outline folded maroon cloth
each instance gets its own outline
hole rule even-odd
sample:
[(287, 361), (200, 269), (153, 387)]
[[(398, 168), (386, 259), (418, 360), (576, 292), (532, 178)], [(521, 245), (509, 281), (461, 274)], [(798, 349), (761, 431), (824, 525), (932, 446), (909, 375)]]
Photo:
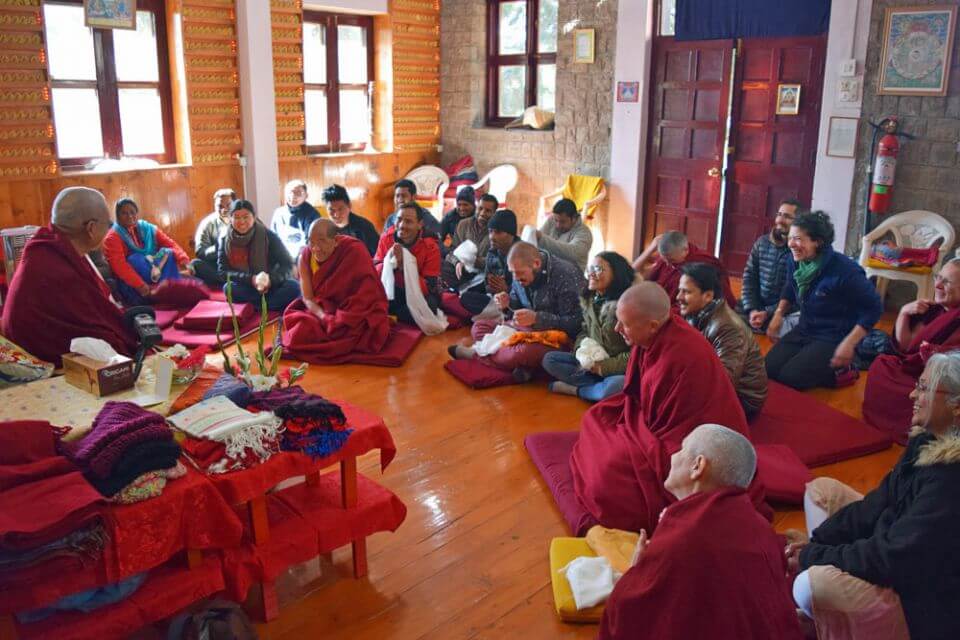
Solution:
[[(218, 321), (223, 318), (221, 331), (231, 331), (232, 323), (230, 305), (226, 302), (211, 300), (201, 300), (190, 311), (174, 323), (175, 328), (193, 331), (211, 332), (216, 331)], [(245, 303), (234, 303), (233, 307), (240, 324), (248, 322), (256, 316), (256, 310), (252, 305)]]

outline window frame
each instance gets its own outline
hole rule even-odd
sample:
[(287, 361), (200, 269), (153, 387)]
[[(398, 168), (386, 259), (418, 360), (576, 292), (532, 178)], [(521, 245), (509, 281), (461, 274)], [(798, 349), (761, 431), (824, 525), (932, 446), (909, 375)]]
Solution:
[[(148, 11), (153, 14), (156, 27), (158, 82), (139, 82), (117, 81), (112, 29), (92, 28), (97, 80), (55, 80), (50, 72), (48, 55), (47, 69), (51, 89), (62, 88), (93, 88), (97, 91), (104, 156), (60, 158), (57, 146), (57, 160), (62, 168), (82, 169), (105, 157), (116, 159), (127, 158), (148, 158), (163, 164), (175, 163), (176, 153), (174, 134), (170, 72), (166, 24), (166, 13), (164, 0), (137, 0), (137, 11)], [(158, 90), (161, 102), (161, 124), (163, 128), (164, 153), (124, 156), (119, 101), (119, 89), (149, 88)], [(42, 5), (59, 5), (83, 7), (83, 0), (43, 0)], [(51, 94), (50, 105), (52, 117), (56, 119), (56, 111)], [(45, 49), (49, 49), (46, 36), (46, 23), (44, 22)]]
[[(326, 58), (326, 84), (308, 83), (304, 77), (304, 97), (308, 90), (324, 90), (327, 109), (327, 145), (306, 145), (306, 109), (304, 109), (304, 130), (305, 146), (307, 154), (365, 151), (367, 142), (351, 143), (340, 143), (340, 90), (362, 89), (367, 97), (368, 104), (371, 104), (372, 84), (374, 80), (373, 16), (346, 14), (312, 10), (304, 10), (302, 19), (304, 29), (306, 24), (321, 24), (325, 26)], [(366, 29), (367, 73), (367, 81), (364, 85), (351, 83), (339, 84), (339, 43), (337, 27), (341, 25), (362, 27)], [(370, 108), (371, 128), (373, 124), (373, 114)]]
[[(500, 3), (516, 0), (487, 0), (487, 54), (486, 105), (485, 122), (487, 126), (502, 128), (516, 117), (501, 117), (498, 112), (499, 92), (499, 70), (500, 66), (517, 65), (525, 65), (526, 79), (525, 108), (536, 105), (538, 92), (537, 79), (537, 69), (539, 64), (552, 64), (557, 67), (557, 51), (542, 54), (537, 51), (539, 40), (539, 0), (526, 0), (526, 52), (522, 54), (499, 55), (500, 18)], [(559, 23), (557, 49), (559, 49)]]

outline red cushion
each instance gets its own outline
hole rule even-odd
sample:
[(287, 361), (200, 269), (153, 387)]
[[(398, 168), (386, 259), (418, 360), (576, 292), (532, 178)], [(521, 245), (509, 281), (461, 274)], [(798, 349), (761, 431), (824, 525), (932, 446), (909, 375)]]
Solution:
[(478, 176), (473, 158), (468, 154), (443, 169), (451, 179), (447, 190), (444, 194), (444, 198), (455, 198), (458, 187), (471, 184), (477, 182)]
[[(442, 292), (440, 308), (448, 315), (448, 320), (452, 321), (455, 318), (469, 323), (473, 314), (463, 307), (458, 294), (451, 292)], [(459, 326), (463, 326), (462, 322)]]
[[(232, 327), (230, 305), (224, 302), (209, 300), (201, 300), (192, 309), (174, 324), (178, 328), (193, 331), (215, 331), (220, 318), (223, 318), (221, 330)], [(241, 326), (255, 316), (255, 311), (252, 305), (245, 303), (235, 303), (233, 307)]]
[(766, 496), (771, 501), (797, 505), (802, 504), (806, 484), (812, 480), (813, 476), (794, 451), (785, 445), (756, 445), (757, 459), (757, 476), (764, 488)]
[(517, 384), (511, 372), (501, 370), (474, 359), (468, 360), (451, 360), (445, 363), (444, 368), (453, 376), (471, 388), (480, 389)]
[(201, 301), (206, 300), (210, 297), (207, 289), (201, 281), (190, 278), (181, 278), (161, 282), (149, 297), (150, 304), (160, 305), (182, 309), (189, 309)]
[(587, 531), (598, 522), (580, 502), (574, 492), (572, 473), (569, 462), (572, 451), (579, 436), (577, 431), (569, 432), (550, 432), (530, 434), (524, 439), (524, 444), (534, 464), (540, 472), (572, 534), (576, 536), (585, 536)]

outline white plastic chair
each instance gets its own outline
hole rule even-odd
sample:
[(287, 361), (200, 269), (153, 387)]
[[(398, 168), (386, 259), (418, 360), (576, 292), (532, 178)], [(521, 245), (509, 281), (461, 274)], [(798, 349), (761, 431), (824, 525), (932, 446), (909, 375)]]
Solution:
[(462, 185), (457, 188), (457, 192), (467, 186), (471, 186), (474, 190), (478, 190), (486, 184), (487, 186), (486, 192), (495, 196), (502, 205), (507, 201), (508, 194), (516, 185), (518, 181), (518, 169), (513, 165), (509, 164), (497, 165), (492, 169), (477, 182), (470, 185)]
[[(914, 210), (896, 214), (884, 220), (872, 231), (863, 237), (859, 262), (868, 277), (877, 277), (877, 288), (882, 298), (885, 294), (888, 280), (899, 280), (913, 282), (918, 288), (918, 299), (932, 299), (934, 292), (934, 275), (940, 271), (944, 257), (948, 255), (955, 242), (955, 231), (949, 222), (934, 212), (919, 210)], [(873, 244), (889, 233), (892, 235), (897, 246), (907, 248), (931, 248), (938, 239), (942, 240), (939, 249), (939, 257), (929, 273), (912, 273), (902, 269), (893, 268), (887, 269), (867, 266)]]
[(404, 178), (411, 180), (416, 185), (418, 199), (433, 200), (427, 208), (439, 222), (443, 216), (443, 197), (449, 185), (449, 176), (439, 167), (432, 165), (425, 165), (413, 169)]

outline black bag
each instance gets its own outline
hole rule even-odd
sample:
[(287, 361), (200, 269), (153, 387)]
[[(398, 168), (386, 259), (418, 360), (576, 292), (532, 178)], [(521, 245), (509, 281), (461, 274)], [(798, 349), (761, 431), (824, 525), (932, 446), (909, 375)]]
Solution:
[(224, 600), (212, 600), (202, 610), (192, 613), (183, 613), (172, 621), (168, 630), (168, 640), (257, 640), (258, 636), (247, 615), (237, 603)]
[(862, 370), (868, 370), (873, 361), (878, 355), (883, 354), (894, 353), (895, 350), (890, 336), (884, 332), (873, 328), (856, 346), (853, 365)]

